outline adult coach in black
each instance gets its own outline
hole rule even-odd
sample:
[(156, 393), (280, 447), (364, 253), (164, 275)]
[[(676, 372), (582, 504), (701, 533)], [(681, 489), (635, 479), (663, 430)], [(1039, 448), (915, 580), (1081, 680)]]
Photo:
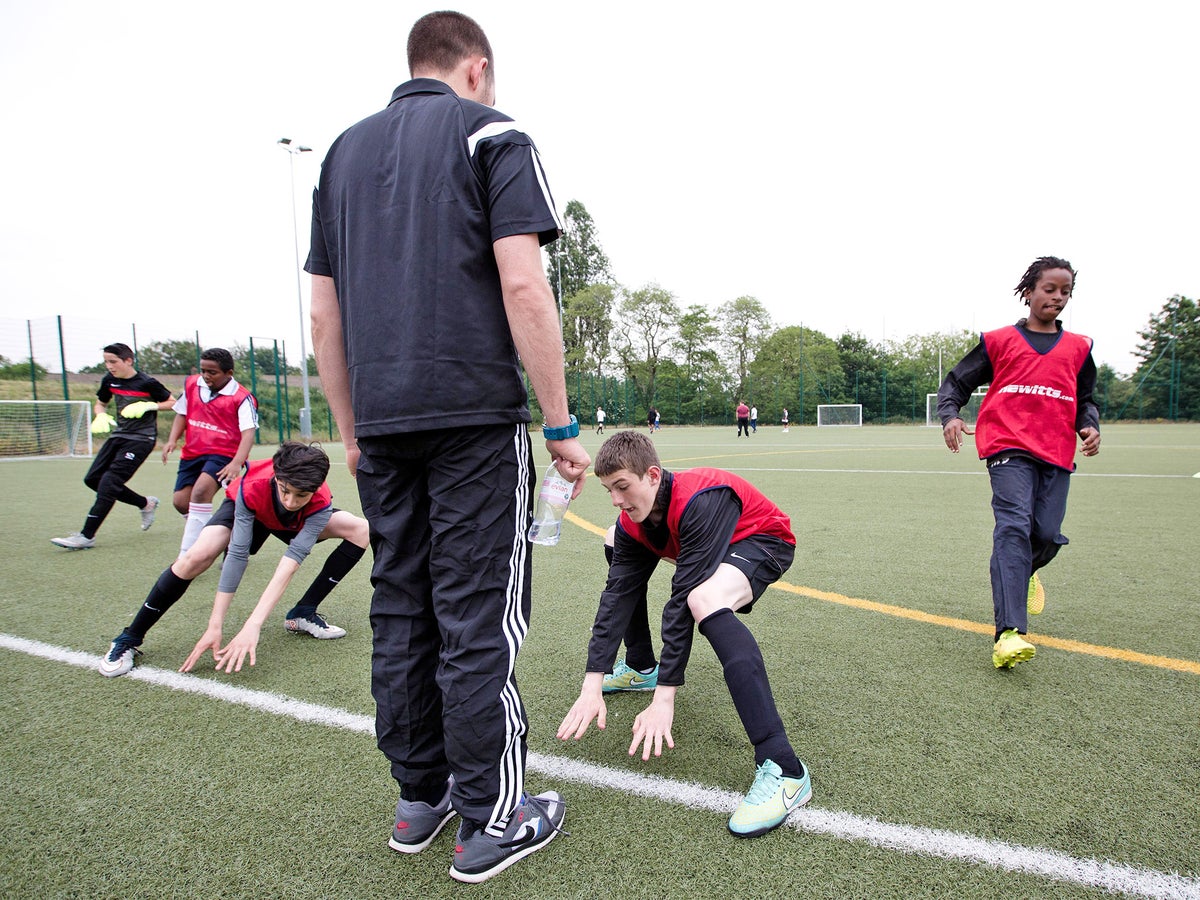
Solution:
[(531, 548), (526, 538), (536, 477), (527, 425), (530, 419), (518, 354), (545, 415), (547, 448), (578, 494), (590, 458), (577, 439), (578, 425), (568, 413), (558, 315), (542, 266), (540, 247), (558, 237), (560, 226), (535, 146), (515, 121), (494, 110), (493, 52), (476, 22), (456, 12), (437, 12), (418, 20), (408, 38), (408, 60), (413, 79), (397, 87), (387, 108), (349, 128), (329, 149), (314, 198), (310, 257), (314, 347), (322, 380), (357, 478), (374, 554), (372, 689), (377, 705), (376, 734), (402, 790), (390, 846), (405, 853), (424, 850), (456, 811), (462, 818), (451, 876), (468, 882), (485, 880), (540, 847), (556, 834), (564, 813), (559, 794), (524, 795), (527, 719), (513, 678), (516, 655), (529, 625)]

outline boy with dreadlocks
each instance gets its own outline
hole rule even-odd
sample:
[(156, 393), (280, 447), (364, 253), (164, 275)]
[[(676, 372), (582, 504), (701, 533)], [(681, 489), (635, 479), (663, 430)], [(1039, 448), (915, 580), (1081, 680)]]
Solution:
[[(1010, 668), (1035, 656), (1035, 647), (1025, 639), (1028, 613), (1040, 614), (1046, 598), (1037, 571), (1049, 563), (1068, 540), (1061, 532), (1078, 434), (1084, 456), (1095, 456), (1100, 448), (1099, 415), (1093, 399), (1096, 377), (1090, 338), (1065, 331), (1058, 318), (1072, 296), (1076, 272), (1066, 259), (1041, 256), (1029, 266), (1014, 292), (1029, 308), (1029, 316), (1010, 326), (982, 334), (979, 344), (948, 374), (938, 391), (938, 410), (946, 446), (957, 454), (966, 434), (974, 433), (979, 457), (985, 460), (992, 488), (995, 525), (990, 569), (995, 621), (995, 641), (992, 657), (995, 668)], [(977, 387), (991, 384), (980, 408), (975, 433), (969, 430), (958, 413)]]
[[(345, 630), (326, 621), (316, 608), (363, 556), (370, 537), (366, 520), (332, 506), (332, 495), (326, 483), (330, 460), (320, 447), (285, 441), (271, 459), (250, 463), (248, 472), (228, 485), (226, 498), (190, 548), (161, 574), (130, 625), (114, 639), (98, 670), (107, 677), (121, 676), (131, 670), (147, 631), (183, 596), (193, 581), (227, 551), (208, 627), (180, 670), (188, 672), (206, 651), (211, 650), (219, 671), (239, 672), (247, 655), (252, 666), (262, 626), (303, 562), (318, 540), (341, 538), (313, 583), (286, 616), (285, 630), (327, 640), (345, 636)], [(223, 620), (245, 571), (249, 556), (257, 553), (271, 534), (288, 546), (271, 579), (241, 631), (222, 649)]]

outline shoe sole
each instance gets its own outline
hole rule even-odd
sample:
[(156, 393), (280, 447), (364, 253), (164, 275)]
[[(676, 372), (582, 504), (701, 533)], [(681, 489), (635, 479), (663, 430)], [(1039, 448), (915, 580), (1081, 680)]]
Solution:
[(994, 653), (993, 658), (994, 667), (998, 669), (1010, 669), (1015, 667), (1019, 663), (1027, 661), (1033, 658), (1036, 654), (1036, 647), (1023, 648), (1005, 658), (998, 659)]
[[(1044, 588), (1039, 579), (1035, 581), (1032, 596), (1027, 596), (1027, 613), (1033, 615), (1038, 615), (1043, 612), (1045, 604), (1045, 595)], [(1036, 579), (1036, 575), (1032, 577)]]
[(461, 871), (452, 865), (449, 871), (451, 877), (461, 882), (475, 884), (482, 883), (545, 846), (557, 836), (558, 830), (551, 829), (546, 838), (538, 843), (527, 847), (503, 859), (491, 867), (483, 871), (475, 873)]
[(57, 541), (59, 540), (51, 539), (51, 543), (63, 549), (71, 551), (94, 549), (94, 545), (73, 545)]
[(390, 848), (399, 852), (409, 854), (415, 854), (427, 848), (455, 815), (455, 811), (451, 809), (442, 819), (430, 835), (423, 841), (419, 843), (406, 843), (397, 841), (394, 836), (390, 838), (388, 844)]
[(659, 685), (649, 684), (641, 688), (600, 688), (601, 694), (637, 694), (637, 692), (652, 691)]
[[(159, 502), (155, 497), (155, 502), (153, 508), (148, 511), (141, 511), (142, 518), (141, 529), (143, 532), (149, 530), (154, 523)], [(147, 521), (147, 516), (149, 516)]]

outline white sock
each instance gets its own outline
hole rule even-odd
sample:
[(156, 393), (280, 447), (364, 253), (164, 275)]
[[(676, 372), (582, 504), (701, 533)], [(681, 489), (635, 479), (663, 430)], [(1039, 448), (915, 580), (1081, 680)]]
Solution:
[(189, 503), (189, 509), (180, 549), (181, 554), (185, 552), (195, 543), (204, 527), (213, 515), (213, 503)]

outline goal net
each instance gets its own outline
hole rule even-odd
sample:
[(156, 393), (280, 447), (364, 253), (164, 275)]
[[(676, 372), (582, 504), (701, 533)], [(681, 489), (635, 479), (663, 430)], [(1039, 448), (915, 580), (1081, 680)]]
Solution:
[[(967, 403), (960, 409), (960, 415), (966, 424), (973, 426), (977, 418), (980, 405), (987, 392), (986, 387), (971, 395)], [(927, 395), (926, 425), (930, 427), (941, 427), (941, 422), (937, 412), (938, 396), (935, 392)]]
[(828, 404), (817, 406), (817, 427), (836, 426), (862, 426), (862, 404)]
[(91, 403), (84, 401), (0, 401), (0, 458), (67, 457), (74, 456), (83, 457), (92, 456), (92, 436), (89, 430)]

